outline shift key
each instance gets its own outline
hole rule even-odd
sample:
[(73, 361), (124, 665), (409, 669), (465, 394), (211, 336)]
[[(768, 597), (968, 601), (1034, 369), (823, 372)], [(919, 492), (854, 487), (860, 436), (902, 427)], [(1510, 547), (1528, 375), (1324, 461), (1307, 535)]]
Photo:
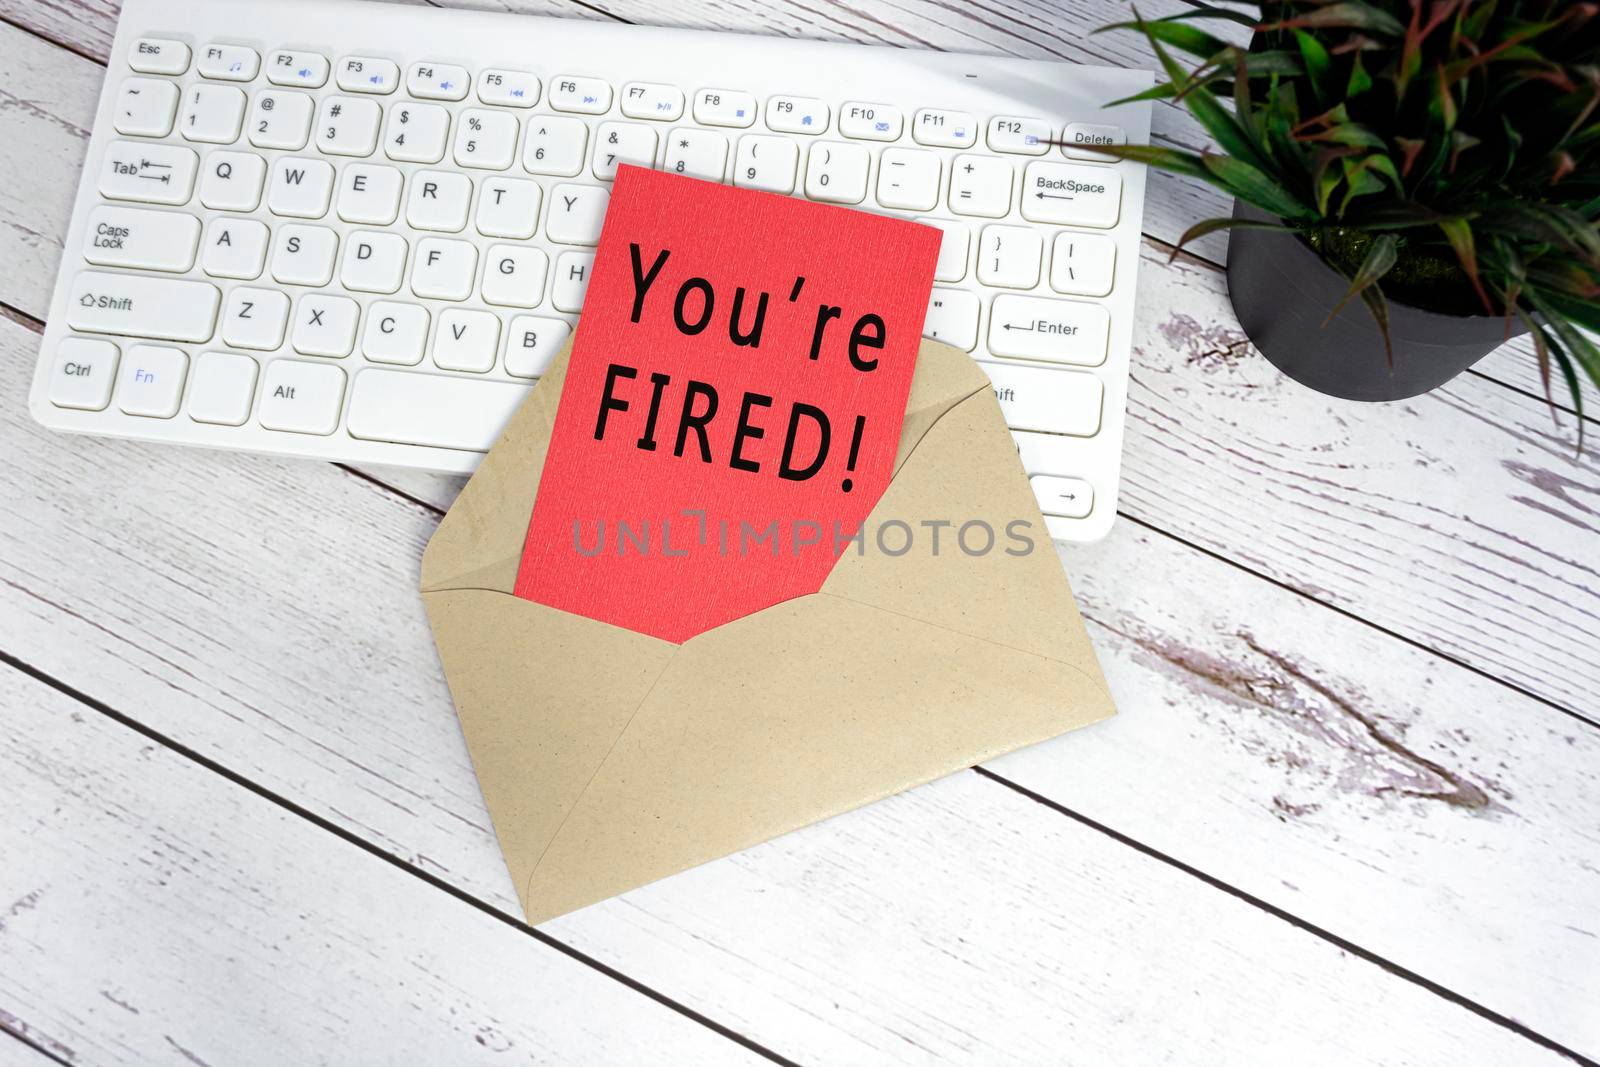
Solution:
[(220, 297), (218, 287), (201, 282), (89, 271), (78, 274), (67, 295), (67, 320), (74, 330), (171, 341), (204, 342), (213, 336)]
[(988, 342), (989, 351), (997, 355), (1085, 366), (1098, 366), (1105, 361), (1108, 351), (1109, 315), (1103, 306), (1083, 302), (1013, 295), (1002, 295), (995, 298), (990, 319)]

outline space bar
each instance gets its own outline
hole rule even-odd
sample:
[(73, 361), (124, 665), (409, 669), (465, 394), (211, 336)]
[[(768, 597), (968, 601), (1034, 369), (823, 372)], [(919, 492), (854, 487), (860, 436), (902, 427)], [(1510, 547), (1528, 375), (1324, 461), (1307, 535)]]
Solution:
[(507, 421), (526, 398), (531, 385), (367, 368), (356, 375), (347, 421), (349, 434), (364, 439), (485, 452), (491, 447)]

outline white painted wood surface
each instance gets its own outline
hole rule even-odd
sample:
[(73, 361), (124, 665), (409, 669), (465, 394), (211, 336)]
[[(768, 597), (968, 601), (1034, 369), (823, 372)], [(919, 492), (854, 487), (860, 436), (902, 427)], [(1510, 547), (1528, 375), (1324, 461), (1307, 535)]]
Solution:
[[(1067, 1047), (1091, 1062), (1533, 1062), (1545, 1051), (1516, 1029), (1600, 1057), (1600, 774), (1595, 727), (1494, 679), (1594, 718), (1596, 475), (1570, 448), (1502, 354), (1436, 397), (1380, 409), (1326, 403), (1286, 385), (1238, 341), (1213, 263), (1166, 260), (1154, 244), (1141, 267), (1141, 307), (1122, 524), (1105, 544), (1064, 553), (1124, 714), (1110, 724), (1003, 760), (991, 770), (1167, 858), (1167, 864), (978, 775), (962, 775), (556, 921), (549, 933), (776, 1053), (804, 1062), (1032, 1062)], [(385, 487), (446, 504), (453, 480), (185, 452), (48, 435), (26, 421), (17, 375), (0, 387), (0, 496), (15, 506), (0, 515), (0, 649), (491, 906), (515, 909), (411, 592), (416, 558), (436, 515)], [(69, 205), (113, 15), (106, 3), (1, 1), (1, 36), (0, 301), (24, 315), (42, 313)], [(902, 0), (892, 5), (604, 5), (630, 19), (1129, 63), (1131, 40), (1081, 34), (1125, 10), (1112, 4), (953, 6)], [(382, 872), (365, 891), (383, 897), (396, 876), (463, 911), (467, 905), (306, 822), (266, 806), (260, 848), (352, 857)], [(98, 1051), (122, 1039), (108, 1004), (56, 974), (62, 993), (53, 1014), (0, 1016), (13, 1031), (48, 1018), (53, 1036)], [(197, 770), (164, 828), (175, 841), (214, 834), (201, 798), (248, 792)], [(1151, 193), (1148, 233), (1169, 242), (1212, 194), (1175, 185)], [(212, 890), (297, 915), (293, 877), (227, 879), (208, 868)], [(208, 941), (146, 897), (195, 961), (250, 951), (251, 941), (213, 923)], [(30, 367), (35, 334), (0, 322), (0, 366)], [(382, 1005), (393, 970), (359, 971), (355, 996)], [(619, 1027), (650, 1026), (660, 1006), (617, 985), (651, 1010), (616, 1009)], [(352, 915), (341, 958), (353, 970), (362, 927)], [(527, 934), (505, 925), (506, 954), (529, 953)], [(550, 0), (538, 10), (591, 18), (599, 12)], [(1174, 141), (1195, 135), (1175, 113), (1159, 129)], [(1398, 975), (1329, 944), (1328, 937), (1399, 969)], [(51, 857), (93, 861), (67, 841)], [(1291, 915), (1300, 930), (1229, 890)]]
[(100, 1063), (316, 1064), (547, 1062), (609, 1064), (659, 1064), (669, 1053), (683, 1062), (752, 1065), (762, 1057), (293, 814), (12, 669), (0, 665), (0, 702), (9, 710), (0, 727), (0, 780), (7, 802), (7, 862), (0, 870), (0, 900), (7, 903), (0, 935), (0, 1001), (71, 1060)]
[[(0, 876), (0, 898), (17, 901), (0, 940), (8, 961), (0, 993), (39, 1030), (79, 1033), (77, 1018), (99, 1016), (83, 1054), (98, 1062), (384, 1062), (466, 1063), (511, 1054), (566, 1063), (750, 1062), (751, 1054), (235, 785), (11, 670), (0, 669), (0, 692), (9, 707), (0, 779), (23, 803), (12, 814), (35, 844)], [(800, 963), (837, 967), (832, 941), (809, 937), (808, 881), (821, 877), (836, 894), (830, 917), (841, 935), (875, 921), (880, 888), (860, 875), (871, 868), (903, 871), (902, 892), (931, 877), (942, 892), (921, 894), (923, 950), (859, 962), (852, 983), (868, 995), (832, 1006), (840, 1046), (799, 1049), (814, 1062), (936, 1062), (975, 1054), (983, 1062), (1043, 1062), (1065, 1046), (1091, 1062), (1131, 1062), (1149, 1048), (1153, 1031), (1193, 1063), (1277, 1062), (1450, 1064), (1488, 1051), (1501, 1063), (1556, 1063), (1559, 1057), (1230, 897), (1194, 893), (1190, 878), (969, 772), (747, 853), (743, 865), (713, 864), (688, 874), (658, 903), (648, 890), (625, 897), (641, 908), (693, 901), (685, 923), (719, 914), (722, 931), (755, 949), (781, 938)], [(932, 951), (972, 936), (1020, 950), (1016, 975), (972, 975), (969, 957), (943, 964)], [(967, 1009), (958, 1017), (930, 1010), (927, 993), (943, 979)], [(1002, 905), (974, 913), (971, 891), (992, 893)], [(632, 917), (620, 900), (608, 926), (628, 933)], [(700, 958), (691, 976), (718, 979), (715, 958)], [(997, 823), (1029, 841), (1025, 852), (988, 828)], [(1119, 955), (1143, 961), (1137, 966), (1107, 967)], [(857, 861), (836, 874), (826, 868), (838, 858)], [(557, 937), (584, 919), (550, 924)], [(846, 1043), (853, 1030), (881, 1045)], [(1077, 889), (1064, 907), (1062, 880)], [(791, 872), (774, 886), (771, 867)]]

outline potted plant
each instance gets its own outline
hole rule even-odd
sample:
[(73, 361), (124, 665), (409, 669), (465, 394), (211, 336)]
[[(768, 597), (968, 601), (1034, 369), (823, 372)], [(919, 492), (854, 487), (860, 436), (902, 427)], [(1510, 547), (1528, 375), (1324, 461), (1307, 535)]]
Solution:
[[(1142, 31), (1160, 60), (1167, 79), (1142, 96), (1180, 100), (1222, 150), (1197, 153), (1150, 145), (1107, 148), (1113, 154), (1204, 180), (1235, 197), (1233, 217), (1205, 220), (1184, 233), (1178, 247), (1208, 232), (1232, 229), (1227, 268), (1233, 306), (1256, 347), (1284, 372), (1314, 389), (1347, 399), (1384, 400), (1416, 395), (1447, 381), (1514, 334), (1531, 330), (1547, 392), (1557, 367), (1581, 416), (1580, 378), (1600, 384), (1600, 351), (1585, 331), (1600, 331), (1600, 3), (1568, 0), (1284, 0), (1231, 7), (1186, 0), (1191, 11), (1107, 27)], [(1178, 62), (1173, 50), (1198, 58), (1194, 66)], [(1358, 298), (1370, 314), (1346, 310)]]

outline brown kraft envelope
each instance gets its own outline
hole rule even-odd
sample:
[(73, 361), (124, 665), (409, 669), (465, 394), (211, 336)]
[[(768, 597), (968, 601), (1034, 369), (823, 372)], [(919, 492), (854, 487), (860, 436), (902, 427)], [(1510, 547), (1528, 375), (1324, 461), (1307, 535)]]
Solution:
[[(564, 380), (569, 340), (452, 506), (423, 553), (421, 590), (454, 703), (508, 867), (530, 924), (556, 916), (1111, 715), (1115, 709), (988, 378), (967, 354), (928, 340), (921, 345), (890, 486), (867, 521), (865, 554), (847, 544), (821, 590), (717, 627), (678, 645), (511, 595)], [(956, 527), (977, 518), (997, 532), (993, 550), (969, 556), (956, 545)], [(916, 535), (906, 555), (879, 552), (873, 531), (891, 519), (907, 523)], [(1030, 520), (1033, 551), (1006, 554), (1008, 522)], [(923, 521), (949, 521), (935, 555)], [(885, 538), (892, 550), (905, 542), (899, 531)]]

